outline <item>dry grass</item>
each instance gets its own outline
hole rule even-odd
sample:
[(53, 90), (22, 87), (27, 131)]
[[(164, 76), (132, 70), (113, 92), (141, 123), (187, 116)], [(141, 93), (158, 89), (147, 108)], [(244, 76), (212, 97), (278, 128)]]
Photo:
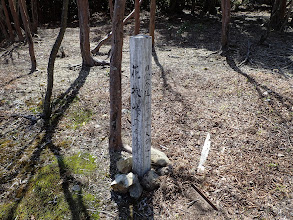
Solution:
[[(167, 22), (164, 16), (158, 20), (156, 53), (153, 57), (152, 130), (152, 146), (165, 152), (172, 161), (173, 173), (163, 177), (161, 187), (154, 192), (145, 192), (140, 201), (133, 201), (125, 195), (111, 194), (109, 186), (113, 172), (110, 168), (110, 164), (115, 162), (107, 150), (109, 111), (108, 85), (109, 81), (109, 68), (94, 67), (87, 73), (83, 73), (78, 69), (69, 69), (68, 66), (80, 63), (78, 35), (78, 29), (68, 28), (63, 45), (67, 57), (57, 60), (55, 74), (54, 100), (60, 99), (55, 109), (65, 106), (56, 127), (52, 140), (64, 157), (71, 156), (81, 152), (88, 152), (96, 158), (96, 163), (100, 165), (96, 172), (88, 176), (72, 174), (76, 181), (80, 181), (85, 192), (96, 195), (100, 202), (99, 208), (87, 207), (90, 213), (97, 209), (101, 218), (108, 218), (132, 216), (142, 219), (195, 219), (215, 219), (240, 218), (291, 219), (293, 214), (293, 154), (293, 112), (292, 31), (282, 35), (273, 33), (268, 42), (270, 46), (258, 46), (253, 49), (251, 57), (254, 64), (236, 66), (245, 58), (247, 39), (255, 40), (261, 32), (260, 25), (252, 21), (240, 32), (238, 27), (244, 18), (240, 15), (234, 17), (231, 36), (233, 50), (225, 57), (214, 53), (218, 48), (220, 28), (219, 18), (200, 20), (196, 17), (188, 23), (183, 22), (190, 18), (175, 19)], [(25, 197), (28, 184), (34, 171), (53, 162), (48, 158), (31, 162), (36, 153), (45, 154), (36, 147), (43, 136), (41, 120), (35, 124), (20, 115), (35, 115), (40, 113), (46, 85), (46, 66), (50, 50), (58, 29), (42, 29), (35, 40), (39, 71), (28, 76), (30, 67), (27, 46), (23, 46), (13, 53), (13, 59), (1, 60), (0, 72), (1, 76), (0, 124), (1, 128), (1, 208), (19, 196)], [(127, 25), (123, 59), (123, 139), (125, 144), (131, 144), (129, 89), (129, 63), (128, 35), (133, 27)], [(206, 165), (206, 174), (200, 177), (196, 172), (203, 143), (208, 131), (211, 135), (211, 149)], [(74, 82), (79, 76), (83, 76), (84, 84), (78, 89), (74, 99), (67, 103), (61, 96)], [(215, 211), (191, 188), (190, 183), (198, 185), (220, 210)], [(102, 58), (106, 58), (110, 45), (101, 48)], [(92, 33), (101, 33), (100, 27), (92, 27)], [(244, 16), (252, 18), (259, 15), (248, 13)], [(147, 26), (146, 14), (141, 25)]]

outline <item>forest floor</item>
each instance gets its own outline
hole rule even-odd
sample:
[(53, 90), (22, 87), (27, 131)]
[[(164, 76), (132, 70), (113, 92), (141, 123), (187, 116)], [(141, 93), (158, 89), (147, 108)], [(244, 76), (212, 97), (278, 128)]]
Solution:
[[(34, 38), (38, 70), (30, 75), (30, 62), (27, 45), (19, 45), (7, 56), (1, 56), (0, 77), (0, 219), (128, 219), (289, 219), (293, 218), (293, 32), (290, 28), (284, 33), (272, 32), (263, 46), (255, 44), (266, 30), (263, 25), (269, 18), (268, 12), (234, 12), (232, 18), (230, 51), (225, 55), (218, 54), (221, 31), (221, 23), (219, 15), (201, 18), (187, 14), (170, 18), (158, 16), (156, 26), (156, 46), (153, 54), (152, 79), (152, 146), (165, 152), (172, 162), (173, 173), (161, 177), (161, 187), (153, 192), (145, 192), (137, 202), (127, 196), (112, 192), (110, 184), (115, 173), (109, 166), (116, 161), (108, 151), (109, 109), (109, 66), (80, 69), (79, 28), (68, 27), (62, 44), (67, 57), (56, 59), (54, 80), (52, 134), (49, 139), (38, 116), (41, 112), (46, 89), (46, 68), (51, 48), (60, 28), (42, 27)], [(133, 25), (125, 25), (122, 76), (123, 104), (122, 127), (123, 142), (131, 146), (129, 66), (129, 37), (133, 32)], [(91, 46), (112, 29), (109, 18), (98, 14), (92, 18), (91, 37)], [(205, 174), (199, 176), (196, 172), (204, 140), (209, 132), (211, 136), (211, 149), (205, 165)], [(220, 210), (214, 211), (190, 185), (196, 184)], [(102, 46), (98, 58), (107, 59), (110, 44)], [(142, 13), (142, 33), (147, 33), (148, 13)], [(247, 47), (251, 44), (248, 62), (243, 62), (247, 56)]]

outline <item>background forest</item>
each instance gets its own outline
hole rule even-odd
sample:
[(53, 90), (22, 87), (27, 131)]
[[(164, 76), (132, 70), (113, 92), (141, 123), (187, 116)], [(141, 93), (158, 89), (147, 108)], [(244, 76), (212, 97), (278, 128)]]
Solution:
[[(263, 219), (291, 219), (293, 215), (293, 27), (292, 0), (270, 0), (238, 1), (194, 0), (140, 1), (140, 13), (138, 13), (138, 1), (109, 0), (81, 1), (1, 0), (0, 17), (0, 219)], [(110, 185), (118, 172), (117, 160), (131, 156), (127, 150), (131, 146), (130, 59), (129, 38), (138, 33), (149, 34), (153, 37), (152, 66), (152, 147), (166, 153), (171, 163), (166, 167), (153, 167), (154, 172), (158, 174), (159, 186), (154, 190), (144, 190), (139, 198), (135, 199), (128, 193), (114, 192)], [(207, 134), (211, 136), (211, 148), (202, 174), (197, 169)], [(204, 195), (198, 194), (198, 188)]]

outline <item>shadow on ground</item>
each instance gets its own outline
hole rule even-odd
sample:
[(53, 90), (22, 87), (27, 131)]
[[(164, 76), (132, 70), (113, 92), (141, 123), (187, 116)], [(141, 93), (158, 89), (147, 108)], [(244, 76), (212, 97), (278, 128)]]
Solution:
[[(25, 196), (28, 190), (33, 178), (37, 171), (38, 166), (40, 161), (40, 157), (42, 153), (45, 149), (49, 149), (55, 156), (58, 163), (59, 171), (61, 179), (61, 183), (65, 199), (69, 207), (71, 214), (71, 219), (77, 220), (78, 219), (90, 219), (90, 217), (83, 201), (83, 196), (81, 186), (83, 185), (72, 175), (66, 166), (64, 162), (64, 158), (61, 152), (61, 148), (53, 143), (53, 136), (59, 122), (62, 118), (67, 109), (69, 108), (74, 99), (77, 95), (84, 84), (88, 75), (89, 75), (90, 69), (88, 68), (83, 68), (80, 72), (78, 78), (73, 82), (68, 90), (59, 97), (59, 103), (53, 103), (53, 107), (52, 118), (49, 123), (49, 126), (45, 126), (40, 130), (45, 132), (45, 134), (36, 147), (30, 159), (30, 163), (28, 172), (29, 174), (29, 178), (26, 184), (19, 195), (17, 200), (12, 207), (8, 215), (7, 219), (12, 219), (16, 218), (16, 212), (22, 200)], [(81, 187), (78, 189), (78, 194), (77, 198), (74, 198), (70, 189), (69, 186), (72, 183)], [(14, 178), (17, 174), (9, 177), (9, 179)], [(4, 180), (9, 181), (6, 179), (1, 179), (1, 184)]]

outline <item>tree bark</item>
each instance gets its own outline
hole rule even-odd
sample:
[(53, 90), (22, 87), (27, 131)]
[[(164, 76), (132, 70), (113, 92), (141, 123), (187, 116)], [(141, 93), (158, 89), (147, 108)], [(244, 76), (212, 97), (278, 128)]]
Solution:
[(155, 25), (155, 21), (156, 5), (156, 0), (151, 0), (150, 7), (150, 20), (149, 29), (149, 33), (152, 38), (152, 46), (153, 48), (155, 44), (154, 43), (154, 37)]
[(32, 32), (36, 34), (38, 30), (38, 1), (36, 0), (31, 0), (31, 4), (32, 18)]
[(29, 24), (27, 12), (25, 9), (25, 0), (19, 0), (19, 5), (21, 14), (24, 27), (26, 35), (27, 40), (29, 45), (29, 52), (31, 60), (31, 73), (33, 73), (36, 69), (36, 60), (34, 50), (34, 46), (32, 37)]
[(280, 29), (285, 21), (286, 15), (286, 0), (275, 0), (274, 3), (273, 8), (271, 14), (270, 22), (271, 28), (275, 29), (276, 30), (280, 30)]
[(62, 13), (61, 20), (61, 27), (59, 33), (53, 46), (51, 52), (49, 59), (47, 70), (47, 89), (44, 102), (44, 106), (43, 115), (46, 120), (50, 119), (52, 110), (51, 107), (51, 98), (53, 89), (54, 73), (54, 66), (57, 54), (64, 36), (66, 30), (67, 24), (68, 10), (68, 6), (69, 0), (64, 0), (63, 3)]
[(88, 0), (77, 0), (78, 12), (79, 21), (80, 33), (80, 45), (83, 63), (83, 65), (88, 66), (94, 66), (94, 60), (91, 54), (90, 47), (90, 43), (89, 34), (90, 30), (89, 25), (89, 5)]
[(109, 149), (116, 150), (121, 150), (123, 146), (122, 147), (121, 130), (121, 114), (122, 106), (121, 73), (122, 52), (123, 40), (123, 20), (125, 5), (126, 0), (115, 0), (114, 11), (112, 26), (112, 33), (113, 33), (111, 54), (110, 65), (110, 130), (109, 145)]
[(9, 36), (4, 24), (3, 23), (2, 17), (0, 17), (0, 27), (1, 31), (3, 34), (5, 38), (5, 39), (9, 39)]
[(230, 13), (231, 9), (230, 0), (221, 0), (222, 16), (222, 27), (221, 44), (221, 49), (222, 51), (226, 51), (228, 49), (229, 39), (229, 33), (230, 17)]
[(13, 1), (14, 0), (7, 0), (9, 1), (9, 5), (12, 16), (14, 21), (14, 25), (18, 36), (20, 41), (23, 41), (24, 39), (23, 35), (22, 34), (19, 21), (19, 17), (16, 11), (15, 5)]
[(138, 35), (140, 30), (140, 9), (139, 0), (135, 0), (135, 16), (134, 14), (135, 20), (135, 28), (134, 35)]
[(109, 7), (111, 20), (113, 19), (113, 10), (114, 12), (113, 7), (113, 2), (114, 1), (110, 0), (107, 2), (109, 3)]
[(10, 39), (13, 43), (14, 39), (14, 34), (11, 24), (8, 11), (5, 3), (5, 0), (1, 0), (2, 6), (4, 13), (6, 25), (8, 29)]
[[(112, 35), (112, 30), (110, 33), (98, 42), (98, 44), (91, 52), (94, 54), (99, 52), (100, 47), (110, 39), (111, 39)], [(124, 26), (128, 21), (129, 20), (133, 17), (135, 13), (135, 8), (125, 19), (124, 17), (123, 24)], [(139, 3), (141, 5), (143, 1), (144, 0), (140, 0)]]

